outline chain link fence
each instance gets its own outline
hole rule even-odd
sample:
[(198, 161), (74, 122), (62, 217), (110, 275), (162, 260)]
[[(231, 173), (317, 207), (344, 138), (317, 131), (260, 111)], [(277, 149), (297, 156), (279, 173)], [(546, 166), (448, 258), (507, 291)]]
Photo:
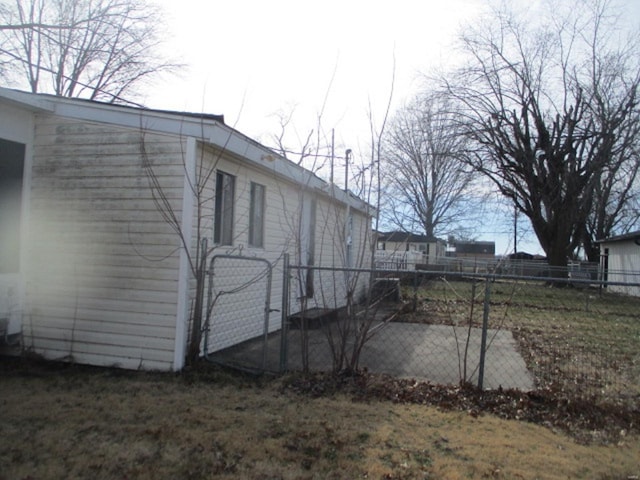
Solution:
[(269, 341), (269, 335), (280, 328), (278, 315), (273, 316), (274, 311), (271, 307), (272, 266), (266, 259), (229, 255), (215, 255), (209, 260), (206, 313), (203, 329), (203, 350), (206, 360), (252, 371), (263, 371), (278, 369), (277, 365), (271, 361), (274, 354), (268, 350), (275, 348)]
[[(524, 363), (535, 388), (551, 389), (571, 397), (594, 397), (616, 402), (639, 402), (640, 388), (640, 298), (610, 293), (604, 284), (586, 279), (549, 277), (543, 278), (488, 275), (482, 276), (448, 276), (429, 279), (410, 293), (416, 297), (416, 309), (406, 320), (454, 326), (465, 322), (471, 328), (484, 328), (477, 313), (478, 309), (488, 311), (487, 330), (489, 339), (494, 331), (509, 336), (515, 347), (515, 351)], [(520, 360), (516, 356), (503, 354), (493, 367), (493, 373), (500, 378), (521, 372)], [(489, 357), (492, 348), (489, 343), (487, 351)]]
[[(342, 368), (361, 368), (369, 371), (443, 384), (473, 383), (486, 388), (515, 388), (529, 390), (535, 386), (533, 377), (529, 372), (512, 333), (493, 321), (490, 312), (490, 282), (465, 279), (461, 273), (453, 273), (445, 277), (442, 273), (365, 270), (351, 270), (351, 274), (366, 275), (370, 281), (369, 295), (365, 296), (363, 302), (348, 306), (349, 291), (345, 289), (342, 307), (297, 311), (289, 317), (289, 331), (287, 335), (288, 368), (304, 370), (336, 370)], [(432, 311), (423, 313), (424, 299), (436, 293), (441, 301)], [(333, 269), (316, 270), (316, 275), (321, 277), (334, 275)], [(460, 287), (454, 279), (459, 280), (464, 289)], [(297, 271), (303, 267), (291, 267)]]
[[(626, 404), (640, 404), (640, 298), (611, 292), (612, 287), (639, 285), (634, 283), (604, 282), (590, 272), (585, 275), (575, 275), (575, 266), (567, 271), (554, 272), (552, 276), (527, 276), (474, 271), (448, 271), (351, 270), (352, 274), (370, 279), (369, 296), (362, 302), (348, 305), (349, 290), (345, 290), (342, 304), (323, 305), (317, 302), (312, 310), (293, 311), (288, 320), (289, 329), (285, 337), (288, 355), (286, 368), (294, 370), (328, 370), (352, 367), (440, 384), (472, 383), (483, 388), (549, 389), (569, 397), (592, 398)], [(316, 269), (315, 275), (321, 278), (345, 269)], [(305, 267), (293, 267), (290, 276), (295, 278), (297, 271)], [(349, 362), (340, 362), (346, 356)]]
[(352, 269), (289, 265), (286, 258), (273, 283), (282, 282), (282, 294), (270, 295), (272, 265), (263, 259), (217, 256), (211, 260), (208, 313), (203, 341), (207, 359), (257, 371), (339, 371), (360, 369), (439, 384), (470, 383), (487, 389), (548, 389), (571, 398), (586, 398), (640, 406), (640, 297), (614, 293), (615, 287), (638, 287), (638, 283), (606, 282), (595, 272), (577, 275), (575, 266), (551, 276), (514, 275), (512, 270), (472, 271)]

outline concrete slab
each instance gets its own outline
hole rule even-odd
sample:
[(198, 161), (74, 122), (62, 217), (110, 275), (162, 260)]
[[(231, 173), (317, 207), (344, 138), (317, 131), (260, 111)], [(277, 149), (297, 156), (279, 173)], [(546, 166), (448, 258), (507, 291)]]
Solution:
[[(439, 384), (458, 384), (463, 377), (475, 385), (478, 381), (481, 334), (481, 329), (397, 322), (380, 324), (363, 349), (359, 366), (373, 373), (383, 373), (403, 378), (409, 378)], [(529, 390), (534, 388), (533, 377), (528, 371), (511, 332), (506, 330), (488, 330), (484, 375), (484, 388), (495, 389), (499, 387)], [(214, 354), (213, 358), (225, 363), (242, 367), (279, 371), (281, 334), (270, 334), (266, 344), (260, 339), (248, 342), (230, 349)], [(332, 354), (326, 330), (308, 330), (309, 369), (315, 371), (327, 371), (332, 369)], [(290, 330), (287, 341), (288, 347), (287, 364), (288, 370), (301, 370), (302, 366), (303, 337), (300, 330)]]
[[(384, 373), (403, 378), (413, 378), (438, 384), (458, 384), (463, 377), (475, 385), (478, 381), (481, 335), (481, 329), (446, 326), (396, 322), (391, 322), (380, 328), (366, 344), (362, 352), (359, 366), (366, 368), (373, 373)], [(530, 390), (534, 387), (532, 376), (528, 371), (511, 332), (504, 330), (488, 330), (484, 373), (484, 388), (493, 389), (500, 387)], [(331, 354), (327, 337), (320, 332), (311, 332), (309, 339), (310, 370), (326, 370), (331, 367)], [(299, 331), (289, 336), (289, 369), (302, 369)]]

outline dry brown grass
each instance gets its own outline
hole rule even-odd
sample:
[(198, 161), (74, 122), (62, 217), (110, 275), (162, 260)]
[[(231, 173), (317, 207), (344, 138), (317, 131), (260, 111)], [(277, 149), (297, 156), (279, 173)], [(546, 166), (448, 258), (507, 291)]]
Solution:
[(390, 479), (441, 478), (513, 478), (528, 479), (579, 478), (624, 479), (639, 475), (640, 438), (626, 436), (618, 445), (580, 445), (565, 435), (544, 427), (521, 422), (501, 420), (489, 415), (472, 416), (465, 412), (444, 412), (428, 406), (398, 404), (382, 401), (355, 402), (343, 393), (321, 398), (298, 395), (282, 387), (281, 380), (259, 381), (229, 374), (211, 367), (178, 375), (138, 373), (55, 365), (0, 359), (0, 479), (171, 479), (232, 478), (265, 479), (360, 478)]

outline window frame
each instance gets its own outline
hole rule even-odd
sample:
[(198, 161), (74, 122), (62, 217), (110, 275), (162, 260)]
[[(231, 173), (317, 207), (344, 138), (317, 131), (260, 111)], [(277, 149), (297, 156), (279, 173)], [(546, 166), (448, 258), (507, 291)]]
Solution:
[(214, 244), (221, 245), (233, 245), (233, 239), (235, 204), (235, 193), (236, 177), (218, 169), (216, 173), (216, 183), (214, 213)]
[(265, 240), (264, 236), (265, 228), (266, 196), (266, 186), (255, 182), (250, 182), (250, 198), (249, 219), (248, 246), (252, 248), (264, 248)]

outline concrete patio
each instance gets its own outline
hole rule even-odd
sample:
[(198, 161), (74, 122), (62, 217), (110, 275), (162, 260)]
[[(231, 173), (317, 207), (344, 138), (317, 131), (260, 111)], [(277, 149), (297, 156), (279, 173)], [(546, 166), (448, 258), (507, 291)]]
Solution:
[[(362, 350), (359, 366), (373, 373), (382, 373), (404, 378), (412, 378), (437, 384), (458, 384), (465, 373), (464, 362), (466, 349), (466, 379), (476, 385), (478, 380), (481, 334), (481, 329), (451, 326), (396, 322), (384, 322), (377, 325), (374, 333)], [(488, 330), (483, 385), (485, 389), (508, 388), (530, 390), (534, 388), (533, 378), (528, 371), (511, 332), (506, 330)], [(279, 371), (282, 360), (280, 331), (268, 336), (266, 346), (262, 337), (211, 355), (211, 359), (232, 366), (254, 370)], [(313, 371), (331, 371), (333, 362), (326, 328), (307, 329), (309, 369)], [(302, 330), (290, 329), (287, 337), (286, 370), (303, 370), (302, 356)]]

